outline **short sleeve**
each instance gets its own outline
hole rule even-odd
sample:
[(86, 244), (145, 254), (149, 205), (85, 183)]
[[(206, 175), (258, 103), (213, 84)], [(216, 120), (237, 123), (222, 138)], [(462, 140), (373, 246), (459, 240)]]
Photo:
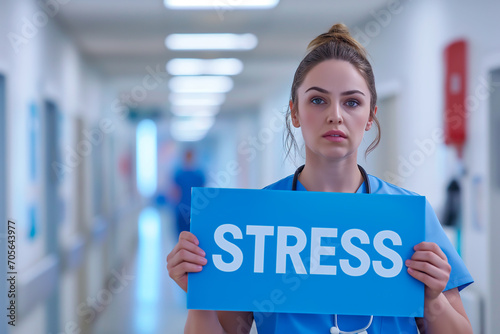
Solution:
[(451, 270), (450, 277), (445, 290), (449, 290), (457, 287), (459, 291), (466, 287), (474, 281), (460, 256), (459, 255), (445, 233), (433, 209), (427, 200), (426, 202), (426, 216), (425, 237), (426, 241), (436, 243), (443, 251), (447, 257), (452, 269)]

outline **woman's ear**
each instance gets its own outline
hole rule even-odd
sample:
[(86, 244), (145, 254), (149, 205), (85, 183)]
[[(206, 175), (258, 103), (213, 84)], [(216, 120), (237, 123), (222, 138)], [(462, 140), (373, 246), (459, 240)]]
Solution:
[[(365, 128), (365, 131), (367, 131), (371, 129), (373, 122), (373, 118), (370, 116)], [(375, 106), (373, 114), (376, 115), (376, 113), (378, 108), (379, 107)]]
[(295, 128), (299, 128), (300, 127), (300, 123), (298, 119), (297, 114), (293, 107), (293, 103), (291, 99), (289, 102), (290, 113), (292, 122), (292, 123)]

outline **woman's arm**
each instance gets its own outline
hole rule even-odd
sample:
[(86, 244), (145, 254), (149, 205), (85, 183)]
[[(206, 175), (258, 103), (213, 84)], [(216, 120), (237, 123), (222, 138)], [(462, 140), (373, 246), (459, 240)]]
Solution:
[(217, 311), (197, 310), (189, 310), (184, 330), (184, 334), (196, 334), (200, 333), (221, 334), (230, 334), (225, 331), (220, 323), (217, 315)]
[(217, 311), (218, 318), (220, 323), (224, 329), (226, 333), (231, 334), (248, 334), (251, 329), (253, 321), (253, 312), (246, 312), (224, 311)]
[(416, 319), (419, 330), (421, 334), (430, 333), (473, 333), (470, 323), (465, 311), (457, 288), (456, 288), (443, 292), (439, 297), (425, 305), (424, 318), (418, 318)]
[(424, 318), (416, 318), (417, 324), (421, 333), (458, 334), (468, 334), (473, 332), (468, 318), (463, 307), (459, 293), (457, 288), (443, 292), (448, 282), (451, 269), (446, 256), (437, 244), (429, 242), (422, 242), (414, 247), (415, 251), (411, 259), (406, 261), (408, 268), (408, 272), (411, 276), (425, 284), (425, 301)]
[(189, 310), (184, 332), (186, 334), (196, 334), (200, 333), (219, 334), (249, 334), (253, 320), (253, 312), (216, 311), (196, 310)]

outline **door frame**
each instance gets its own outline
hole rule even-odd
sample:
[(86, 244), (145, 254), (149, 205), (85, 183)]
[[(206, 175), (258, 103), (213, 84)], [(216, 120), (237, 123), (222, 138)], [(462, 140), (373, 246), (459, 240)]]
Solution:
[[(482, 296), (485, 300), (485, 305), (483, 317), (483, 332), (488, 333), (494, 333), (500, 326), (500, 318), (495, 314), (500, 308), (500, 287), (495, 284), (495, 280), (500, 274), (500, 263), (494, 260), (500, 252), (500, 245), (496, 238), (500, 233), (500, 225), (494, 222), (495, 217), (495, 213), (499, 208), (495, 201), (494, 196), (500, 196), (500, 189), (496, 190), (492, 182), (494, 174), (492, 156), (493, 148), (491, 128), (490, 122), (492, 118), (491, 111), (491, 94), (489, 94), (486, 103), (482, 103), (477, 112), (478, 115), (485, 115), (479, 124), (485, 124), (485, 142), (487, 153), (485, 162), (484, 173), (485, 178), (484, 187), (485, 198), (486, 198), (484, 217), (486, 238), (485, 239), (487, 246), (485, 263), (487, 267), (487, 291), (486, 295)], [(479, 74), (479, 78), (485, 78), (489, 85), (492, 72), (500, 69), (500, 53), (486, 55), (482, 60)], [(482, 160), (474, 163), (482, 164)], [(471, 94), (476, 93), (471, 90)]]
[[(2, 230), (0, 233), (0, 246), (2, 249), (6, 249), (7, 233), (6, 235), (7, 227), (7, 171), (8, 167), (7, 160), (7, 137), (6, 132), (7, 128), (6, 124), (7, 120), (7, 112), (6, 93), (7, 89), (6, 81), (7, 79), (5, 74), (0, 73), (0, 166), (4, 166), (0, 170), (0, 215)], [(7, 265), (5, 255), (0, 260), (0, 264), (2, 268), (1, 272), (6, 276), (6, 271)], [(2, 321), (0, 325), (0, 332), (9, 333), (6, 321)], [(0, 291), (7, 291), (7, 284), (5, 279), (2, 279), (0, 285)], [(3, 298), (1, 303), (0, 301), (0, 306), (4, 309), (6, 308), (6, 304), (7, 299)]]

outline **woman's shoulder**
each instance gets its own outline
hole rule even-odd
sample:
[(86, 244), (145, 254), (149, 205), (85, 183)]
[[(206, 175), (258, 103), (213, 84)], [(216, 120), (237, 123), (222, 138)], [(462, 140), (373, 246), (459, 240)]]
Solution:
[[(371, 191), (371, 193), (376, 194), (388, 194), (403, 195), (420, 196), (419, 194), (398, 186), (385, 181), (377, 177), (370, 174), (368, 175)], [(293, 181), (293, 174), (292, 174), (264, 187), (263, 189), (268, 190), (291, 190)]]
[(294, 175), (290, 175), (288, 176), (283, 178), (263, 188), (263, 189), (268, 190), (292, 190), (293, 176)]
[(388, 194), (401, 195), (420, 196), (419, 194), (414, 192), (398, 186), (385, 181), (377, 177), (372, 175), (368, 175), (369, 181), (370, 183), (371, 193), (376, 194)]

